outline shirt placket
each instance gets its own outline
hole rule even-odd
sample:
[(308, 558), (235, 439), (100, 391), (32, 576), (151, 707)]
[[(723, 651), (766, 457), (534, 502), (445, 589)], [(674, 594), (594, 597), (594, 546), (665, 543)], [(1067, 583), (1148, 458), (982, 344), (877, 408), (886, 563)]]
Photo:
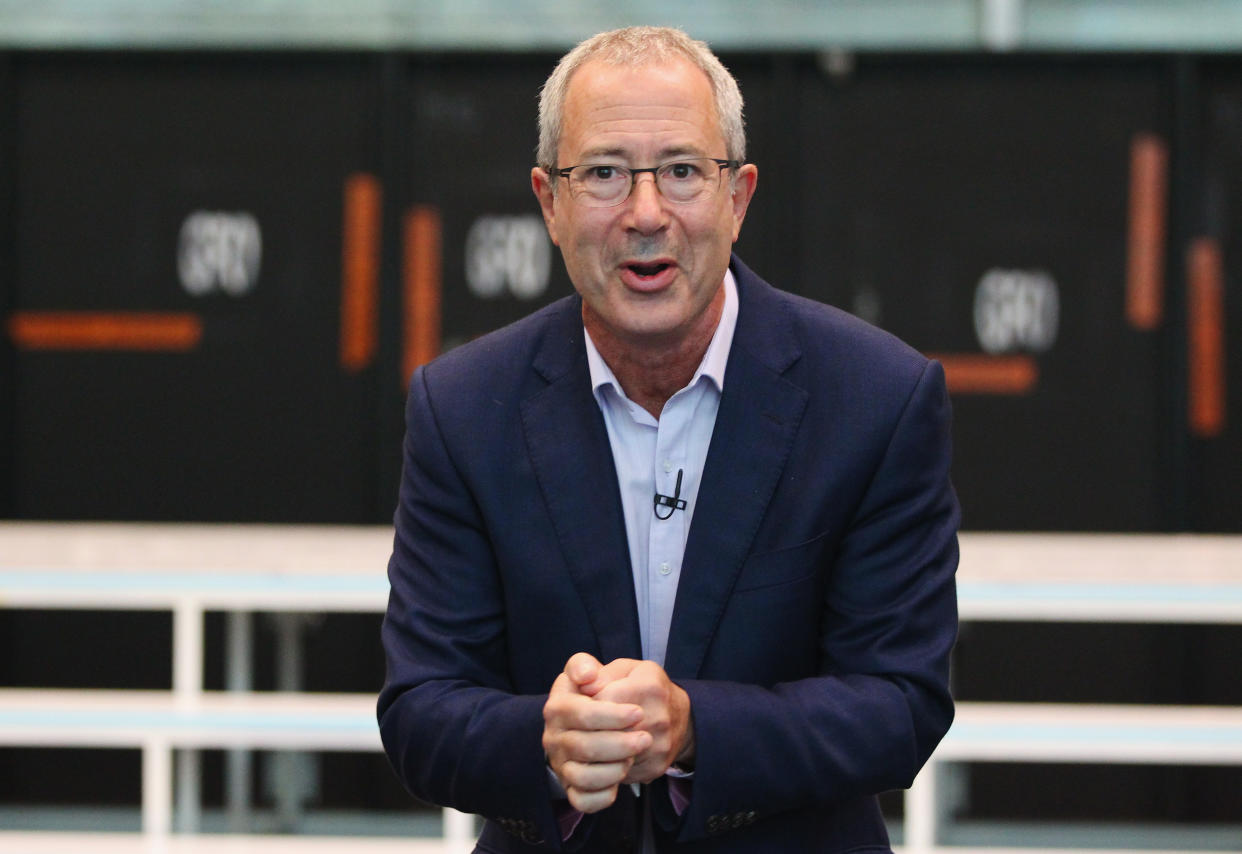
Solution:
[[(649, 536), (647, 582), (651, 594), (648, 601), (651, 644), (648, 658), (663, 665), (686, 537), (686, 510), (669, 509), (659, 515), (668, 514), (668, 518), (652, 518)], [(660, 417), (654, 460), (654, 478), (658, 492), (671, 497), (677, 493), (678, 473), (684, 471), (686, 460), (687, 422), (684, 401), (673, 398)]]

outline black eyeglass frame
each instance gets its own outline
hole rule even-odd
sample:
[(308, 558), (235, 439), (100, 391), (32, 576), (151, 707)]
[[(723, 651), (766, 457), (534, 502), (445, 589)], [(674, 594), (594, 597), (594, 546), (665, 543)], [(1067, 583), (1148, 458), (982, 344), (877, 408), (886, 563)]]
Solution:
[(632, 194), (638, 175), (644, 173), (651, 173), (659, 188), (657, 173), (662, 169), (692, 160), (707, 160), (715, 163), (722, 171), (726, 168), (737, 170), (745, 161), (734, 159), (723, 159), (708, 157), (682, 157), (654, 167), (632, 168), (616, 164), (582, 163), (567, 167), (544, 167), (550, 176), (554, 178), (569, 178), (572, 170), (583, 167), (602, 166), (607, 166), (611, 168), (624, 169), (630, 173), (631, 179), (629, 191), (615, 203), (620, 205)]

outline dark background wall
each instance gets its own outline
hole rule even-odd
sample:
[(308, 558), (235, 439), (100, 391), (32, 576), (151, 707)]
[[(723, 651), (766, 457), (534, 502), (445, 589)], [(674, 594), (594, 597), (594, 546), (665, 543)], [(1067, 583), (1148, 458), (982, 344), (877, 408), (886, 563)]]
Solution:
[[(0, 504), (9, 519), (377, 523), (389, 521), (397, 483), (405, 380), (416, 361), (510, 321), (572, 290), (530, 195), (537, 90), (555, 57), (518, 54), (11, 51), (0, 55)], [(726, 55), (746, 94), (751, 153), (762, 179), (737, 251), (775, 285), (852, 310), (946, 361), (954, 394), (957, 482), (968, 530), (1242, 531), (1237, 485), (1242, 451), (1242, 348), (1226, 346), (1220, 359), (1202, 336), (1216, 320), (1226, 341), (1238, 341), (1242, 302), (1234, 297), (1242, 178), (1242, 59), (1232, 56), (899, 54), (834, 57), (787, 52)], [(964, 632), (958, 655), (958, 693), (965, 698), (1242, 703), (1236, 681), (1222, 677), (1242, 644), (1231, 628), (983, 626)], [(168, 663), (141, 650), (162, 647), (170, 627), (163, 617), (0, 612), (0, 684), (164, 686)], [(1104, 812), (1171, 819), (1237, 817), (1211, 806), (1224, 771), (1175, 769), (1162, 777), (1119, 771), (1106, 781), (1052, 770), (1063, 791), (1040, 815), (1102, 802)], [(312, 633), (306, 684), (322, 690), (374, 690), (382, 677), (376, 617), (331, 617)], [(64, 797), (41, 756), (8, 750), (8, 799)], [(372, 783), (386, 772), (368, 759), (337, 769), (342, 803), (401, 803), (401, 793)], [(1036, 809), (1020, 773), (998, 768), (981, 777), (975, 809)], [(1135, 253), (1154, 259), (1155, 315), (1133, 316)], [(75, 657), (70, 639), (87, 635), (101, 654), (88, 664)], [(209, 649), (218, 685), (221, 628), (213, 621)], [(154, 323), (154, 344), (124, 324)]]
[[(556, 254), (541, 234), (526, 172), (533, 161), (535, 96), (552, 56), (135, 53), (18, 53), (5, 56), (0, 77), (4, 197), (0, 218), (0, 308), (6, 313), (4, 513), (15, 518), (379, 522), (387, 520), (396, 481), (402, 393), (412, 333), (407, 328), (408, 213), (430, 208), (440, 229), (438, 344), (441, 350), (507, 322), (571, 289)], [(1228, 281), (1242, 91), (1235, 62), (1161, 57), (863, 55), (838, 68), (800, 54), (728, 56), (747, 96), (752, 159), (761, 166), (760, 189), (738, 248), (750, 264), (780, 286), (856, 311), (955, 367), (961, 355), (1035, 373), (1021, 388), (955, 387), (958, 483), (969, 529), (1242, 531), (1229, 462), (1239, 457), (1237, 394), (1227, 394), (1224, 419), (1206, 436), (1189, 425), (1185, 260), (1195, 237), (1212, 238)], [(157, 313), (197, 319), (201, 337), (180, 351), (34, 344), (15, 333), (15, 318), (64, 312)], [(1126, 319), (1135, 145), (1143, 137), (1164, 149), (1162, 317), (1148, 329)], [(351, 362), (342, 357), (350, 181), (368, 176), (376, 193), (371, 349)], [(1226, 382), (1237, 383), (1239, 350), (1226, 347)], [(260, 244), (251, 270), (231, 254), (249, 251), (247, 232)], [(188, 285), (178, 262), (188, 254), (200, 262)], [(1226, 332), (1237, 326), (1238, 308), (1225, 299)]]

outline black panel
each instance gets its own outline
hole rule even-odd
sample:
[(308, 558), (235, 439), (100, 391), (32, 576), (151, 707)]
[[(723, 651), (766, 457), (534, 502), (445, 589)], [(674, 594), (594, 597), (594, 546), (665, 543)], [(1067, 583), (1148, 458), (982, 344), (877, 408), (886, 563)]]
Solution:
[[(0, 798), (5, 804), (52, 805), (88, 804), (96, 808), (110, 806), (138, 806), (141, 802), (141, 752), (136, 749), (78, 749), (4, 746), (0, 751)], [(137, 827), (124, 827), (125, 830), (137, 831)]]
[(172, 617), (167, 612), (3, 609), (0, 613), (0, 643), (4, 652), (0, 660), (0, 685), (7, 687), (55, 688), (104, 688), (142, 690), (168, 690), (171, 686), (172, 660)]
[(802, 212), (807, 209), (804, 193), (815, 195), (814, 187), (808, 185), (801, 170), (792, 166), (815, 154), (805, 149), (802, 127), (804, 117), (803, 92), (808, 80), (814, 80), (815, 72), (813, 61), (803, 56), (757, 56), (723, 57), (726, 65), (737, 78), (743, 94), (747, 137), (747, 159), (756, 164), (760, 178), (735, 249), (749, 266), (772, 284), (785, 290), (798, 291), (803, 279), (803, 256), (797, 244)]
[(410, 194), (412, 204), (431, 205), (440, 211), (443, 232), (443, 347), (448, 349), (519, 318), (572, 290), (560, 256), (548, 237), (529, 180), (537, 142), (537, 100), (540, 87), (556, 61), (551, 57), (508, 57), (430, 58), (409, 64), (411, 111), (414, 129)]
[(1135, 822), (1173, 832), (1188, 842), (1193, 836), (1195, 826), (1224, 833), (1237, 819), (1237, 790), (1242, 781), (1242, 770), (1237, 767), (1199, 766), (1002, 764), (980, 763), (970, 766), (968, 808), (961, 817), (982, 820), (1010, 819), (1043, 823), (1084, 822), (1106, 826), (1112, 822)]
[(1202, 189), (1196, 233), (1217, 240), (1224, 265), (1224, 331), (1225, 411), (1221, 433), (1193, 441), (1191, 461), (1194, 480), (1192, 526), (1197, 530), (1242, 533), (1242, 500), (1239, 496), (1239, 486), (1242, 482), (1242, 292), (1238, 291), (1242, 276), (1242, 96), (1242, 69), (1235, 60), (1209, 65), (1204, 84)]
[(1242, 705), (1242, 684), (1228, 672), (1242, 654), (1242, 626), (1210, 625), (1043, 622), (970, 622), (963, 626), (954, 654), (954, 692), (959, 700), (988, 702), (1209, 705)]
[(984, 345), (973, 320), (976, 294), (986, 276), (1017, 274), (1022, 287), (1059, 297), (1059, 322), (994, 350), (999, 356), (1033, 355), (1040, 375), (1032, 392), (1020, 395), (956, 394), (955, 476), (969, 529), (1149, 530), (1162, 528), (1159, 410), (1162, 404), (1157, 335), (1132, 329), (1124, 319), (1130, 144), (1136, 132), (1155, 132), (1167, 138), (1168, 95), (1160, 65), (1118, 59), (1103, 63), (1057, 59), (863, 59), (851, 71), (822, 77), (818, 94), (808, 96), (806, 180), (818, 190), (809, 195), (800, 246), (807, 260), (803, 293), (858, 311), (927, 353), (982, 354)]
[[(14, 189), (16, 181), (15, 148), (15, 107), (12, 56), (0, 52), (0, 322), (9, 316), (14, 304)], [(14, 460), (14, 432), (16, 413), (14, 354), (9, 337), (0, 328), (0, 518), (13, 515), (15, 503), (13, 484)]]
[[(18, 104), (17, 306), (24, 310), (193, 312), (205, 319), (202, 343), (190, 353), (24, 352), (18, 357), (17, 514), (24, 517), (169, 520), (368, 521), (375, 516), (368, 460), (370, 373), (349, 374), (338, 361), (343, 185), (348, 174), (373, 167), (374, 79), (371, 61), (334, 57), (188, 56), (81, 55), (30, 57), (23, 64)], [(225, 286), (223, 275), (195, 296), (179, 276), (178, 247), (183, 226), (197, 212), (258, 226), (262, 257), (251, 285)]]

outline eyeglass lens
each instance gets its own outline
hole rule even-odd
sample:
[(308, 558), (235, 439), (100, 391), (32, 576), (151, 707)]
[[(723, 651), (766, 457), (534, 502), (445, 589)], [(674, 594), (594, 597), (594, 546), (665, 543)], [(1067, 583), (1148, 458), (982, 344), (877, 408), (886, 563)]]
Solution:
[(682, 203), (693, 202), (711, 193), (719, 184), (721, 168), (714, 160), (707, 158), (694, 158), (667, 163), (655, 168), (632, 170), (626, 167), (608, 164), (584, 164), (572, 168), (569, 173), (570, 189), (584, 203), (605, 206), (620, 204), (628, 197), (639, 174), (653, 171), (657, 187), (662, 195), (671, 201)]

